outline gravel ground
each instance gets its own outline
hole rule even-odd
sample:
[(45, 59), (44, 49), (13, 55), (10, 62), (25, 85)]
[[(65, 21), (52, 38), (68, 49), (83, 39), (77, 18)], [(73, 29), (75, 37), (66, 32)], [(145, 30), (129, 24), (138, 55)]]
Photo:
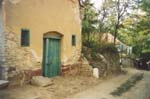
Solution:
[[(66, 98), (69, 99), (150, 99), (150, 72), (146, 71), (141, 71), (133, 69), (127, 69), (128, 72), (127, 75), (122, 75), (111, 79), (106, 81), (104, 81), (100, 84), (85, 91), (79, 93), (75, 95), (68, 97)], [(127, 92), (123, 94), (123, 95), (119, 97), (115, 97), (110, 94), (113, 91), (117, 88), (123, 83), (127, 81), (132, 75), (137, 74), (139, 73), (144, 73), (144, 78), (140, 81), (133, 87)]]
[[(0, 99), (150, 99), (150, 72), (146, 71), (140, 71), (133, 69), (127, 69), (128, 73), (124, 75), (121, 75), (123, 74), (114, 77), (110, 77), (104, 80), (86, 76), (80, 76), (80, 75), (72, 77), (56, 77), (51, 80), (53, 80), (53, 84), (51, 86), (47, 87), (38, 87), (29, 85), (25, 85), (21, 87), (10, 87), (6, 89), (2, 90), (0, 90)], [(110, 94), (113, 91), (128, 79), (134, 74), (138, 73), (142, 73), (140, 72), (144, 72), (144, 78), (140, 81), (133, 87), (127, 92), (122, 95), (121, 97), (115, 97)]]
[(140, 82), (136, 84), (136, 86), (131, 89), (131, 90), (126, 93), (121, 97), (118, 99), (150, 99), (150, 70), (149, 72), (147, 71), (143, 71), (144, 73), (144, 78), (143, 78), (141, 82), (140, 80)]
[(77, 75), (79, 76), (62, 77), (58, 77), (52, 78), (53, 84), (51, 86), (45, 87), (38, 87), (30, 85), (25, 85), (21, 87), (16, 86), (15, 88), (14, 86), (3, 90), (0, 90), (0, 99), (63, 99), (70, 95), (72, 95), (87, 89), (94, 86), (98, 85), (102, 80), (91, 77), (85, 76), (81, 76)]
[(120, 75), (122, 76), (115, 77), (106, 81), (104, 81), (98, 85), (87, 90), (82, 92), (78, 93), (75, 95), (68, 97), (66, 98), (69, 99), (110, 99), (114, 98), (110, 95), (111, 92), (121, 84), (127, 80), (131, 75)]

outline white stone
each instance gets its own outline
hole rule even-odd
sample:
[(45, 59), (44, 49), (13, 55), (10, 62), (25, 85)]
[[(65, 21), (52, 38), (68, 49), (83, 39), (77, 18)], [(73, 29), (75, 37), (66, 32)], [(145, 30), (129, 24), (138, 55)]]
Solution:
[(41, 76), (34, 76), (33, 78), (32, 76), (31, 83), (33, 85), (39, 86), (43, 87), (48, 86), (53, 84), (52, 80), (50, 78)]
[(97, 78), (99, 78), (99, 69), (97, 68), (93, 68), (93, 76)]
[(6, 88), (8, 86), (9, 82), (10, 81), (0, 80), (0, 89)]

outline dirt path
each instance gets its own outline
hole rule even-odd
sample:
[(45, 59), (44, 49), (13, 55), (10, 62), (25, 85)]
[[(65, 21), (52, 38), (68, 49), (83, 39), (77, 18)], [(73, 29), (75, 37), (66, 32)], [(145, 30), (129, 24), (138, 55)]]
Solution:
[(124, 94), (123, 95), (122, 97), (118, 98), (119, 99), (150, 99), (150, 72), (144, 71), (144, 76), (143, 80), (136, 84), (136, 86), (131, 89), (131, 90)]
[[(107, 81), (105, 81), (97, 86), (96, 86), (92, 88), (77, 94), (66, 98), (67, 99), (150, 99), (150, 73), (144, 71), (140, 71), (133, 69), (128, 69), (129, 73), (127, 75), (123, 75), (109, 80)], [(134, 74), (139, 72), (144, 72), (144, 76), (143, 80), (137, 83), (137, 85), (127, 92), (125, 93), (120, 97), (115, 97), (109, 94), (113, 91), (123, 83)]]
[(94, 86), (98, 85), (101, 81), (101, 80), (94, 78), (91, 76), (73, 76), (71, 77), (58, 77), (52, 78), (53, 84), (53, 85), (46, 87), (38, 87), (30, 85), (25, 85), (21, 87), (12, 87), (2, 90), (0, 90), (0, 99), (62, 99), (66, 98), (66, 96), (75, 94), (79, 92)]
[(109, 93), (111, 92), (119, 86), (134, 74), (142, 71), (138, 71), (134, 69), (128, 69), (129, 73), (125, 74), (127, 75), (122, 75), (114, 77), (113, 77), (110, 79), (104, 80), (96, 79), (92, 77), (86, 76), (88, 77), (83, 76), (65, 77), (57, 77), (53, 79), (53, 82), (54, 84), (48, 87), (39, 87), (28, 85), (27, 85), (20, 87), (11, 87), (4, 90), (0, 90), (0, 99), (150, 99), (150, 94), (148, 90), (150, 90), (150, 72), (145, 72), (144, 79), (141, 81), (134, 87), (128, 92), (124, 93), (121, 97), (114, 97)]

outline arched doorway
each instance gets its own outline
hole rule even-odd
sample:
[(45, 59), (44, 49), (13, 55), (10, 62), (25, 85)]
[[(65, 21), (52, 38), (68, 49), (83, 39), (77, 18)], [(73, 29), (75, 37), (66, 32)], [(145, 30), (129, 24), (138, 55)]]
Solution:
[(50, 31), (52, 32), (48, 32), (44, 34), (43, 39), (43, 69), (42, 67), (43, 72), (43, 76), (50, 77), (51, 77), (55, 76), (60, 75), (61, 57), (61, 39), (63, 35), (58, 32), (54, 31)]

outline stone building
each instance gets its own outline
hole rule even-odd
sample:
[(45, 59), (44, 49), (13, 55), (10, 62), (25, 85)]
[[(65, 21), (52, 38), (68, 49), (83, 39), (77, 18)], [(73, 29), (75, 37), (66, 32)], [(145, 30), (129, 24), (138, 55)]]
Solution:
[(23, 71), (41, 70), (44, 76), (51, 77), (63, 74), (65, 71), (65, 69), (68, 70), (71, 68), (76, 68), (80, 64), (79, 60), (81, 51), (81, 23), (79, 5), (80, 5), (78, 0), (0, 0), (0, 79), (8, 79), (18, 74), (18, 72)]

